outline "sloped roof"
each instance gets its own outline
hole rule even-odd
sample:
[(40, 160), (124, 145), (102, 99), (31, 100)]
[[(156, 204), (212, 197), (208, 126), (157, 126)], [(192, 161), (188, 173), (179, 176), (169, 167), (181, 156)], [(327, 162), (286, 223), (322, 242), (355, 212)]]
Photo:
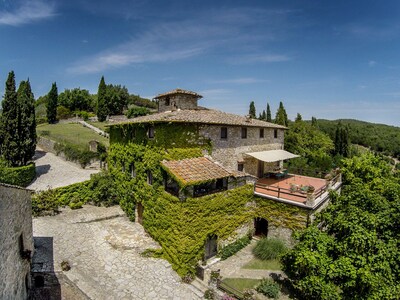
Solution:
[(244, 116), (222, 112), (222, 111), (204, 108), (193, 110), (184, 110), (168, 111), (139, 117), (128, 120), (127, 121), (110, 125), (111, 126), (120, 124), (139, 123), (154, 123), (169, 122), (192, 123), (206, 124), (227, 125), (254, 127), (274, 128), (283, 129), (287, 129), (287, 127), (255, 119), (251, 119)]
[(160, 94), (153, 98), (156, 99), (163, 98), (163, 97), (171, 95), (182, 94), (194, 96), (198, 98), (202, 98), (203, 97), (195, 92), (181, 89), (178, 88), (168, 92)]
[(193, 184), (228, 177), (233, 175), (224, 168), (218, 164), (205, 157), (200, 157), (198, 158), (185, 159), (181, 160), (169, 161), (163, 160), (161, 163), (162, 166), (172, 173), (177, 180), (184, 185)]

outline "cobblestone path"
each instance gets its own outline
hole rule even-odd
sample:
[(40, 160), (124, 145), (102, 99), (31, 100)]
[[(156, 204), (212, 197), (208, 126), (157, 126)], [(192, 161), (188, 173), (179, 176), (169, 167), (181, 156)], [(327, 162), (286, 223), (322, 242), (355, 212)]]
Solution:
[(173, 299), (180, 300), (200, 299), (197, 292), (192, 286), (181, 283), (180, 277), (172, 270), (171, 266), (166, 260), (143, 257), (139, 254), (148, 248), (159, 248), (158, 244), (147, 235), (141, 225), (130, 222), (119, 207), (106, 208), (90, 206), (85, 206), (81, 209), (76, 210), (64, 209), (60, 215), (36, 218), (33, 221), (34, 237), (52, 237), (53, 248), (54, 273), (62, 272), (60, 264), (64, 259), (71, 264), (71, 270), (62, 273), (90, 298), (98, 300), (127, 299)]
[(36, 168), (37, 178), (26, 188), (32, 189), (36, 191), (65, 186), (78, 182), (89, 180), (91, 174), (99, 172), (98, 170), (83, 169), (71, 162), (66, 161), (52, 153), (45, 152), (38, 148), (35, 153), (34, 160), (36, 164)]

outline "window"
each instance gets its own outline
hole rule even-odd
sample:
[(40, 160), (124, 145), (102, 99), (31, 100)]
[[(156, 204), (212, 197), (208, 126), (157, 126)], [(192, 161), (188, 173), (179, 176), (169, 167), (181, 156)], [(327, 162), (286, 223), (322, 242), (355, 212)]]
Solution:
[(221, 133), (220, 135), (221, 139), (227, 139), (227, 127), (221, 127)]
[(136, 171), (134, 163), (131, 163), (129, 167), (129, 173), (130, 173), (132, 178), (136, 177)]
[(260, 138), (264, 138), (264, 128), (260, 128), (259, 135)]
[(153, 183), (153, 178), (152, 173), (149, 169), (147, 172), (147, 183), (150, 185), (154, 184)]
[(276, 129), (274, 129), (274, 138), (278, 138), (278, 130)]
[(170, 99), (171, 98), (167, 97), (165, 99), (165, 104), (166, 106), (170, 106)]
[(246, 127), (242, 127), (241, 130), (241, 137), (242, 139), (246, 139), (247, 137), (247, 128)]
[(148, 128), (148, 138), (154, 138), (155, 133), (154, 128), (153, 126), (152, 126)]
[(242, 163), (238, 163), (237, 168), (237, 170), (242, 172), (244, 169), (244, 164)]

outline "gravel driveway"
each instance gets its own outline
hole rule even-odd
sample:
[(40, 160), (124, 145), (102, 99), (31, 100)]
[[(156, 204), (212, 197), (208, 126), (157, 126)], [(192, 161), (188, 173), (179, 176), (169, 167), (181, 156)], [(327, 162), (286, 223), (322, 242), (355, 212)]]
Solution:
[(36, 164), (36, 168), (37, 178), (26, 188), (38, 191), (65, 186), (90, 179), (90, 175), (99, 172), (99, 170), (83, 169), (71, 162), (65, 160), (52, 153), (45, 152), (39, 148), (37, 148), (34, 158), (33, 158)]

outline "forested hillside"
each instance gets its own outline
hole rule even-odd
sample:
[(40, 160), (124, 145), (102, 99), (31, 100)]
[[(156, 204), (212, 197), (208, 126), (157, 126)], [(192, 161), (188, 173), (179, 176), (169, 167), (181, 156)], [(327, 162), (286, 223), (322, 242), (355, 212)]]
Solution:
[(348, 126), (348, 130), (351, 143), (361, 145), (394, 157), (400, 158), (400, 127), (390, 126), (382, 124), (375, 124), (362, 121), (347, 119), (336, 120), (330, 121), (331, 120), (318, 119), (317, 122), (319, 129), (326, 133), (334, 140), (336, 127), (340, 121), (344, 126)]

